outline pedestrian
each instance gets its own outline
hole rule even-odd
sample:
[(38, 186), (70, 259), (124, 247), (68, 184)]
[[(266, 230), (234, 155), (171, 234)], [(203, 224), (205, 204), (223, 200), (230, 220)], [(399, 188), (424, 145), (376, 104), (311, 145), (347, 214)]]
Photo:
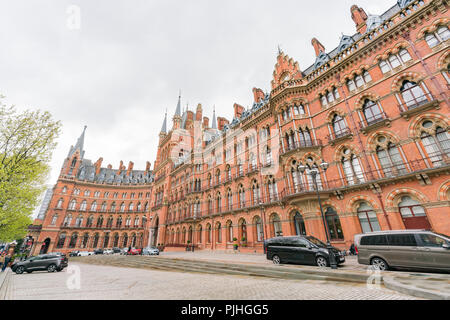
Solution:
[(356, 252), (354, 243), (352, 243), (349, 250), (351, 256), (352, 255), (356, 255)]
[(2, 271), (3, 273), (11, 260), (11, 255), (9, 252), (8, 255), (5, 256), (5, 260), (4, 260), (2, 268)]
[(2, 268), (4, 263), (5, 263), (5, 255), (3, 252), (0, 256), (0, 268)]

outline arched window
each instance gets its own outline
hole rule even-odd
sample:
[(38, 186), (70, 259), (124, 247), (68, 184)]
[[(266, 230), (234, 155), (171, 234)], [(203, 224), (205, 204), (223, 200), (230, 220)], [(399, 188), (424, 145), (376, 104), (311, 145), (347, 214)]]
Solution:
[(409, 81), (404, 81), (401, 88), (400, 89), (403, 100), (408, 109), (412, 109), (422, 105), (428, 102), (428, 99), (423, 90), (417, 83)]
[(86, 232), (83, 236), (82, 242), (81, 244), (81, 248), (87, 248), (89, 239), (89, 234), (87, 233)]
[(207, 243), (211, 243), (212, 237), (212, 233), (211, 226), (209, 223), (207, 226)]
[(295, 193), (300, 193), (298, 192), (302, 191), (302, 185), (301, 174), (298, 168), (298, 164), (295, 160), (292, 162), (291, 171), (291, 175), (293, 188)]
[(134, 208), (134, 204), (132, 202), (131, 204), (130, 202), (128, 211), (131, 212), (132, 212)]
[(247, 237), (247, 225), (245, 219), (241, 219), (239, 222), (239, 234), (240, 238), (239, 241), (246, 242), (247, 242), (248, 238)]
[(103, 226), (103, 222), (104, 220), (103, 216), (99, 216), (101, 217), (98, 217), (97, 222), (97, 228), (101, 228)]
[(63, 223), (64, 223), (64, 226), (67, 227), (71, 225), (72, 217), (72, 216), (73, 215), (70, 214), (66, 215), (66, 216)]
[(328, 207), (325, 212), (325, 216), (330, 237), (330, 240), (342, 240), (345, 238), (344, 237), (339, 217), (334, 209), (330, 207)]
[(303, 105), (304, 104), (295, 104), (293, 107), (293, 112), (294, 116), (303, 115), (305, 114), (305, 109)]
[(83, 200), (80, 206), (80, 211), (86, 211), (87, 205), (87, 204), (86, 200)]
[(63, 247), (65, 243), (66, 237), (66, 233), (62, 232), (64, 233), (61, 233), (58, 239), (57, 246), (57, 248), (63, 248)]
[(118, 247), (119, 245), (119, 236), (116, 232), (113, 239), (113, 245), (114, 247)]
[(75, 248), (76, 246), (76, 245), (78, 238), (78, 234), (76, 233), (74, 233), (71, 237), (69, 244), (69, 248)]
[(62, 209), (63, 199), (59, 199), (57, 203), (57, 204), (56, 208), (60, 209), (61, 207)]
[(233, 237), (234, 239), (233, 232), (233, 226), (231, 221), (228, 221), (227, 224), (227, 242), (231, 243), (232, 241), (233, 243)]
[(367, 125), (370, 125), (384, 119), (383, 113), (382, 112), (378, 104), (372, 101), (367, 99), (364, 104), (362, 109)]
[(277, 184), (275, 178), (272, 176), (270, 176), (268, 180), (267, 187), (267, 189), (269, 196), (270, 203), (278, 200), (278, 193)]
[(380, 136), (377, 141), (378, 141), (378, 145), (376, 150), (378, 159), (380, 163), (382, 171), (383, 171), (385, 176), (389, 177), (400, 174), (404, 174), (407, 172), (404, 163), (397, 146), (391, 142), (384, 136)]
[(113, 224), (113, 216), (110, 216), (108, 219), (107, 224), (107, 228), (112, 228)]
[(123, 247), (127, 247), (128, 245), (128, 235), (125, 233), (123, 236)]
[(51, 225), (55, 225), (57, 220), (58, 216), (56, 213), (55, 216), (54, 214), (51, 221)]
[(233, 210), (233, 196), (231, 190), (228, 190), (227, 199), (227, 210)]
[(239, 197), (239, 202), (240, 208), (244, 208), (245, 206), (245, 191), (243, 186), (242, 183), (239, 187), (238, 195)]
[[(103, 202), (101, 207), (101, 211), (104, 212), (106, 212), (107, 208), (107, 203), (105, 202)], [(111, 205), (111, 210), (112, 212), (115, 211), (115, 204), (113, 203), (112, 207)], [(114, 209), (113, 211), (113, 207), (114, 205)]]
[(296, 235), (301, 236), (305, 236), (306, 234), (306, 230), (304, 221), (302, 215), (298, 212), (296, 212), (294, 216), (294, 224)]
[(281, 221), (278, 215), (276, 213), (271, 216), (271, 220), (273, 235), (275, 237), (279, 237), (283, 236)]
[(382, 73), (386, 73), (396, 68), (410, 60), (411, 60), (411, 57), (409, 53), (406, 49), (401, 49), (397, 55), (392, 54), (389, 56), (387, 60), (382, 60), (380, 63), (380, 68), (382, 72)]
[(120, 212), (124, 212), (125, 210), (125, 203), (122, 202), (120, 206)]
[(359, 184), (365, 182), (363, 172), (358, 157), (351, 152), (350, 149), (346, 149), (343, 150), (341, 159), (342, 165), (346, 179), (349, 185)]
[(435, 122), (430, 120), (427, 120), (422, 123), (422, 127), (421, 140), (427, 154), (434, 167), (435, 166), (440, 166), (445, 165), (444, 157), (450, 157), (450, 137), (447, 131), (443, 129), (440, 125)]
[(76, 204), (76, 199), (75, 201), (74, 199), (70, 202), (69, 207), (68, 209), (71, 210), (75, 210)]
[(95, 200), (94, 202), (92, 202), (90, 211), (96, 211), (97, 207), (97, 204)]
[(376, 214), (372, 207), (366, 202), (361, 202), (363, 203), (360, 203), (357, 210), (358, 216), (362, 230), (363, 233), (372, 232), (381, 230)]
[(419, 202), (413, 199), (409, 196), (403, 196), (399, 205), (399, 209), (401, 214), (403, 218), (416, 217), (426, 216), (425, 210), (424, 209)]
[(434, 47), (440, 43), (445, 41), (450, 38), (450, 32), (447, 26), (440, 26), (435, 33), (428, 33), (425, 35), (425, 39), (430, 48)]
[(219, 192), (216, 197), (216, 212), (219, 213), (222, 211), (221, 200), (221, 195)]
[(103, 248), (107, 248), (109, 245), (110, 236), (109, 233), (106, 233), (104, 237), (103, 246)]
[(198, 242), (201, 243), (202, 243), (202, 227), (203, 226), (199, 225), (198, 230)]
[(130, 227), (131, 223), (131, 218), (129, 215), (126, 219), (125, 227), (126, 225), (126, 227)]
[(260, 201), (260, 192), (259, 185), (258, 185), (255, 180), (253, 183), (252, 190), (253, 201), (253, 205), (258, 205)]
[(91, 227), (92, 227), (94, 219), (94, 217), (92, 214), (87, 220), (86, 227), (90, 228)]
[(222, 241), (222, 229), (221, 224), (219, 221), (216, 225), (217, 234), (216, 237), (217, 238), (216, 241), (217, 243), (221, 243)]
[(81, 227), (83, 222), (83, 217), (84, 216), (80, 215), (76, 218), (76, 227)]
[(122, 216), (119, 216), (116, 221), (116, 227), (119, 228), (122, 226)]
[(335, 114), (332, 120), (332, 125), (335, 137), (336, 138), (338, 138), (344, 136), (347, 132), (347, 127), (344, 120), (339, 114)]
[(303, 128), (299, 128), (298, 133), (299, 131), (300, 147), (308, 147), (312, 146), (312, 140), (310, 132), (308, 128), (302, 129)]
[(264, 235), (263, 231), (263, 227), (261, 218), (258, 215), (256, 218), (255, 216), (254, 225), (255, 225), (256, 237), (257, 242), (262, 242), (263, 240)]

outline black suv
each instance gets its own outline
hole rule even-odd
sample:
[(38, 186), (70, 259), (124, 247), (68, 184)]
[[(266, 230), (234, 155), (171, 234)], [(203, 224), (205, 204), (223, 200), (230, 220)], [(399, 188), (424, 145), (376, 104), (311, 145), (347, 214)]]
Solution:
[(45, 254), (31, 257), (23, 261), (15, 263), (11, 266), (12, 271), (18, 274), (22, 274), (24, 272), (31, 273), (34, 271), (42, 270), (46, 270), (49, 272), (61, 271), (68, 266), (68, 258), (63, 254), (57, 253), (59, 254)]
[[(310, 236), (296, 236), (292, 237), (277, 237), (264, 241), (264, 251), (267, 255), (267, 260), (272, 260), (274, 264), (287, 263), (294, 263), (310, 265), (315, 265), (323, 267), (329, 266), (329, 254), (325, 243), (314, 237)], [(345, 262), (344, 253), (333, 247), (332, 251), (335, 255), (337, 264), (341, 264)]]
[(96, 249), (95, 251), (94, 249), (94, 254), (97, 255), (102, 255), (104, 253), (103, 249)]

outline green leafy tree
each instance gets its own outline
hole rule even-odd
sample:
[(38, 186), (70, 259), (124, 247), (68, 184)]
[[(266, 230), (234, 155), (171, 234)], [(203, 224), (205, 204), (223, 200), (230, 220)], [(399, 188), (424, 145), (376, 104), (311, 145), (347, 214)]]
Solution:
[(0, 96), (0, 241), (11, 241), (25, 236), (27, 227), (31, 222), (31, 216), (39, 201), (39, 197), (45, 189), (45, 182), (50, 170), (49, 163), (52, 153), (56, 146), (56, 138), (60, 135), (61, 122), (53, 120), (51, 114), (47, 112), (27, 110), (19, 113), (14, 106), (8, 108), (2, 101), (3, 96)]

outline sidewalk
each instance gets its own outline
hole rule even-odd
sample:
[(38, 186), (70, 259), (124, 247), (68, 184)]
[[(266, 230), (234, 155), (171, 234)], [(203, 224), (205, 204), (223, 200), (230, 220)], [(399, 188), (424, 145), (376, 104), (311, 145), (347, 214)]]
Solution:
[[(387, 288), (403, 293), (417, 297), (429, 299), (450, 300), (450, 275), (439, 273), (428, 273), (405, 271), (385, 271), (379, 273), (379, 277)], [(265, 255), (261, 254), (253, 254), (213, 252), (198, 251), (200, 252), (162, 252), (161, 257), (165, 258), (211, 262), (218, 262), (228, 264), (237, 264), (257, 266), (273, 266), (272, 261), (266, 259)], [(326, 271), (320, 268), (312, 266), (292, 265), (283, 265), (284, 268), (302, 270), (305, 272), (330, 273), (336, 272), (342, 275), (348, 273), (349, 278), (371, 274), (375, 274), (367, 266), (358, 264), (356, 256), (346, 256), (346, 262), (335, 271), (327, 268)]]
[(5, 300), (11, 293), (10, 286), (10, 282), (12, 274), (12, 272), (10, 268), (6, 268), (4, 272), (0, 272), (0, 300)]

